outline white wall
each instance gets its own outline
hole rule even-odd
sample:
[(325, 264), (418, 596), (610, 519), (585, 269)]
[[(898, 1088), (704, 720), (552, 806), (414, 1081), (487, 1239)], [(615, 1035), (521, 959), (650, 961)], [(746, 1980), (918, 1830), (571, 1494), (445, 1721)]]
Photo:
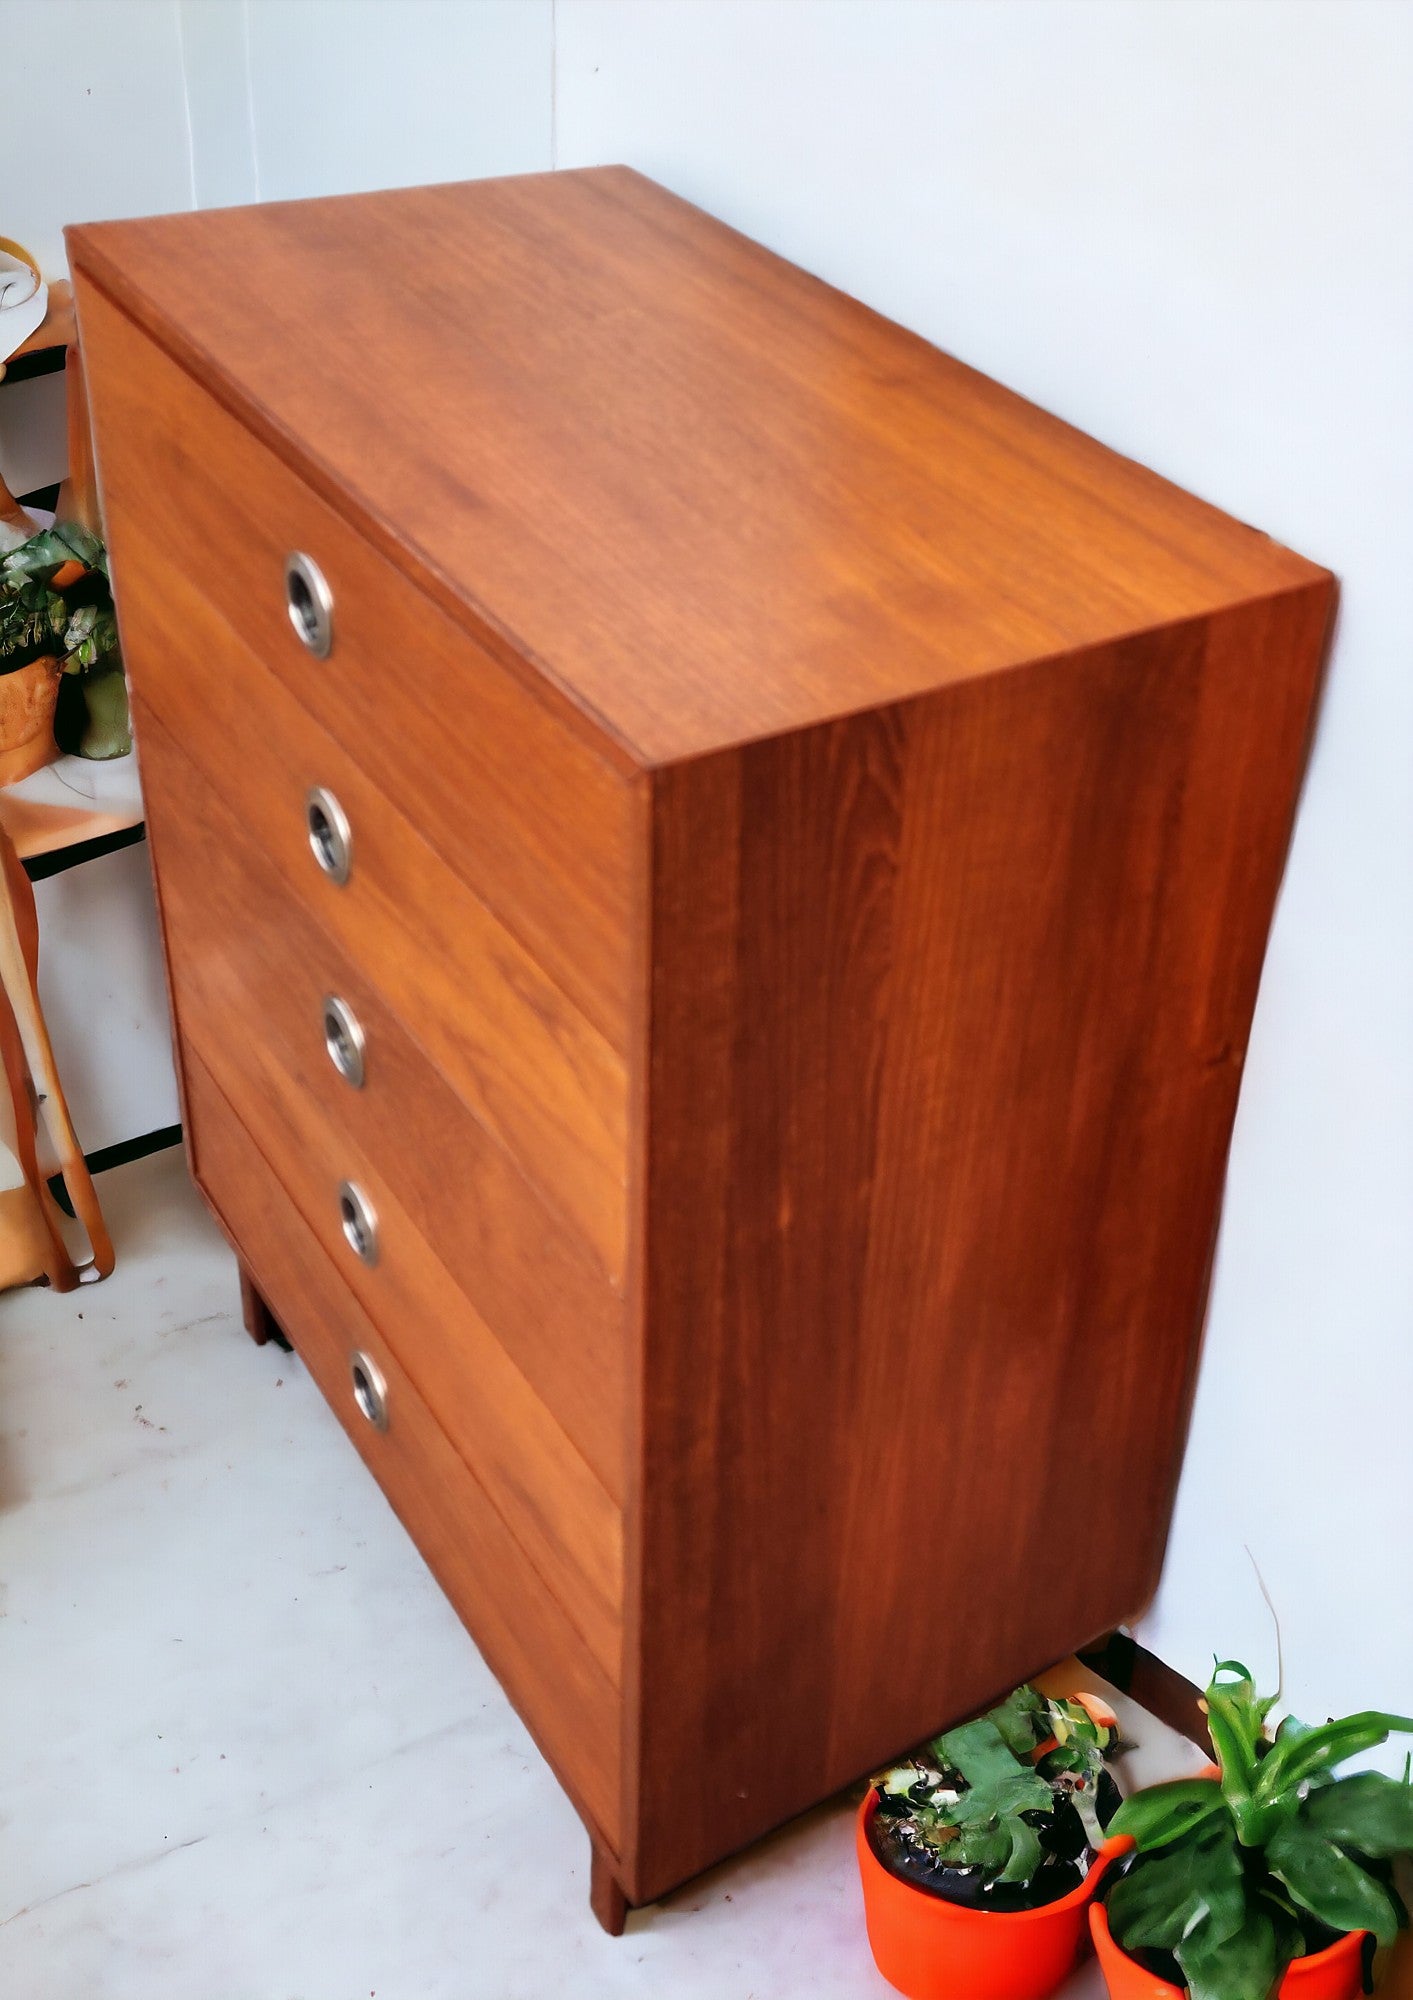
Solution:
[(84, 1149), (90, 1153), (177, 1123), (180, 1117), (172, 1059), (158, 927), (147, 845), (141, 842), (71, 868), (34, 885), (41, 940), (39, 992), (71, 1116)]
[(66, 270), (61, 231), (66, 223), (215, 205), (546, 168), (550, 165), (552, 0), (0, 0), (4, 60), (0, 147), (0, 233), (24, 240), (51, 278)]
[(172, 0), (0, 0), (0, 233), (25, 242), (50, 278), (66, 271), (61, 231), (68, 222), (138, 215), (192, 206), (190, 154), (178, 15)]
[[(1413, 688), (1408, 572), (1413, 540), (1413, 9), (1381, 0), (553, 0), (179, 0), (195, 187), (203, 203), (625, 159), (1066, 417), (1338, 571), (1344, 599), (1327, 698), (1251, 1043), (1194, 1427), (1164, 1584), (1140, 1636), (1191, 1677), (1203, 1679), (1213, 1648), (1270, 1670), (1274, 1648), (1244, 1548), (1258, 1559), (1282, 1616), (1291, 1704), (1309, 1714), (1378, 1702), (1413, 1711), (1413, 1457), (1403, 1436), (1413, 1396)], [(133, 117), (153, 127), (165, 179), (113, 137), (98, 180), (71, 172), (54, 195), (55, 218), (184, 203), (172, 135), (171, 49), (147, 0), (88, 2), (135, 24)]]
[(551, 0), (292, 0), (179, 0), (192, 104), (196, 184), (199, 205), (292, 197), (542, 169), (550, 165)]
[(1379, 0), (1041, 0), (807, 0), (557, 0), (557, 164), (626, 160), (1098, 436), (1339, 572), (1344, 596), (1327, 697), (1251, 1041), (1195, 1419), (1163, 1586), (1139, 1636), (1200, 1683), (1216, 1650), (1273, 1670), (1271, 1629), (1245, 1550), (1258, 1560), (1282, 1619), (1291, 1705), (1310, 1715), (1377, 1703), (1413, 1713), (1413, 1118), (1413, 279), (1413, 10)]

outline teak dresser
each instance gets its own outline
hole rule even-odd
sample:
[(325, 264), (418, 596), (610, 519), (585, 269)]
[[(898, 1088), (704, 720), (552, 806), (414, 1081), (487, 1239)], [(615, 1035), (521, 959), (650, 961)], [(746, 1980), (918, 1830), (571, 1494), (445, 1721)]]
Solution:
[(1307, 743), (1333, 589), (1328, 574), (1111, 452), (625, 168), (85, 226), (69, 233), (121, 624), (132, 679), (194, 1174), (239, 1252), (251, 1330), (286, 1329), (588, 1823), (602, 1920), (664, 1891), (1144, 1606), (1158, 1575), (1190, 1402), (1237, 1087)]

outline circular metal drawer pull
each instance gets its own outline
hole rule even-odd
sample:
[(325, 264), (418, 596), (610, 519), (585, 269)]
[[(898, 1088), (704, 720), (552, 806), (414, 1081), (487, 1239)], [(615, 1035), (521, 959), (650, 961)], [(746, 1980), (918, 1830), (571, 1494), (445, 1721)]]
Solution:
[(306, 554), (295, 550), (286, 557), (284, 574), (288, 616), (295, 633), (303, 645), (318, 658), (328, 657), (333, 641), (333, 597), (327, 582), (317, 564)]
[(355, 1184), (345, 1181), (339, 1187), (339, 1206), (342, 1231), (351, 1249), (369, 1267), (377, 1264), (379, 1253), (378, 1230), (376, 1214), (369, 1200)]
[(352, 831), (345, 813), (334, 795), (325, 788), (319, 787), (310, 790), (306, 798), (306, 821), (310, 848), (319, 867), (336, 884), (341, 886), (348, 881), (352, 863)]
[(387, 1383), (380, 1369), (366, 1352), (357, 1349), (350, 1355), (350, 1371), (354, 1397), (361, 1414), (380, 1431), (387, 1431), (389, 1423)]
[(355, 1089), (361, 1089), (365, 1081), (365, 1060), (366, 1038), (361, 1025), (349, 1006), (338, 996), (330, 994), (323, 999), (322, 1021), (326, 1050), (335, 1069)]

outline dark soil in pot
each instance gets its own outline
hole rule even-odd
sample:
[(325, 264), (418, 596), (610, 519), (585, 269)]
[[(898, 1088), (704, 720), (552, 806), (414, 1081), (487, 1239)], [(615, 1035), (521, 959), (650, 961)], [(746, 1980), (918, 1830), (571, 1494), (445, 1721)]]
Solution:
[[(905, 1803), (899, 1800), (900, 1811), (890, 1810), (891, 1801), (882, 1797), (869, 1829), (869, 1843), (878, 1859), (893, 1875), (919, 1889), (965, 1907), (1008, 1913), (1043, 1907), (1065, 1897), (1082, 1884), (1092, 1861), (1082, 1823), (1072, 1805), (1065, 1803), (1052, 1814), (1024, 1815), (1039, 1832), (1046, 1859), (1028, 1884), (990, 1883), (982, 1869), (947, 1867), (934, 1851), (908, 1837)], [(1099, 1773), (1098, 1806), (1100, 1824), (1107, 1827), (1122, 1798), (1108, 1771)]]

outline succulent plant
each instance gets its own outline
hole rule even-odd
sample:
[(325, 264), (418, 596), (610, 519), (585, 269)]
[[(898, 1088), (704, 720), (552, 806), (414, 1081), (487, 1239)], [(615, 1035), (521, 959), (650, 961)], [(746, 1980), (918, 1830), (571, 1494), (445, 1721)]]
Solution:
[(915, 1881), (968, 1870), (979, 1887), (1029, 1888), (1049, 1860), (1079, 1865), (1086, 1849), (1097, 1849), (1102, 1839), (1100, 1784), (1104, 1761), (1119, 1745), (1114, 1712), (1095, 1697), (1051, 1698), (1024, 1684), (984, 1715), (944, 1733), (875, 1781), (879, 1795), (877, 1847), (886, 1863)]

